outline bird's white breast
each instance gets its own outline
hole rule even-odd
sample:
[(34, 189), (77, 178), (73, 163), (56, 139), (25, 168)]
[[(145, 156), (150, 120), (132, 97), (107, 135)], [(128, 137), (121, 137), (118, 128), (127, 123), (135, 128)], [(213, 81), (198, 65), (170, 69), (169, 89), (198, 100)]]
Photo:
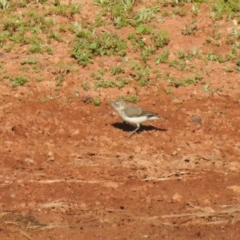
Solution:
[(143, 122), (148, 120), (148, 117), (147, 116), (143, 116), (129, 117), (126, 115), (124, 111), (120, 111), (119, 113), (122, 119), (127, 122), (131, 123), (140, 124)]

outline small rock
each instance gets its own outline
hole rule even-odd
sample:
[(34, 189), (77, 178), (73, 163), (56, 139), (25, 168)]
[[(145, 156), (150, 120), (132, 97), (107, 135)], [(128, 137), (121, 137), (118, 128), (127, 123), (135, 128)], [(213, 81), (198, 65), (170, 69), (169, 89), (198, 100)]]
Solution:
[(202, 118), (200, 116), (194, 115), (192, 117), (192, 121), (196, 124), (202, 124)]
[(119, 187), (119, 185), (117, 183), (113, 182), (106, 182), (105, 181), (104, 186), (110, 188), (114, 188), (115, 189)]
[(171, 154), (171, 155), (176, 156), (178, 152), (177, 151), (173, 151)]
[(203, 211), (207, 213), (215, 213), (215, 210), (213, 208), (209, 207), (206, 207), (202, 208)]
[(174, 98), (176, 99), (172, 100), (172, 102), (178, 104), (182, 104), (183, 102), (183, 100), (182, 99)]
[(237, 20), (234, 19), (233, 22), (233, 23), (236, 27), (238, 24)]
[(60, 62), (60, 58), (58, 57), (52, 57), (54, 58), (50, 58), (49, 61), (54, 64), (58, 64)]
[(77, 129), (71, 133), (71, 136), (75, 136), (79, 134), (80, 133), (79, 129)]
[(240, 163), (236, 161), (232, 161), (234, 162), (230, 162), (228, 165), (228, 168), (232, 171), (239, 171), (240, 169)]
[(30, 158), (26, 158), (25, 161), (27, 164), (31, 165), (35, 164), (35, 161), (34, 160)]
[(232, 185), (234, 186), (226, 187), (236, 193), (240, 194), (240, 186), (236, 185)]
[(26, 207), (26, 203), (22, 203), (18, 206), (20, 206), (20, 208), (25, 208)]
[(53, 152), (49, 151), (48, 153), (48, 157), (47, 161), (54, 161), (55, 159)]
[(34, 208), (36, 206), (36, 202), (34, 201), (32, 201), (28, 203), (28, 207), (30, 208)]
[(183, 198), (180, 194), (176, 193), (175, 193), (172, 198), (172, 200), (176, 202), (180, 202), (182, 199)]
[(140, 153), (141, 151), (141, 147), (139, 146), (137, 146), (134, 150), (135, 153)]
[(87, 207), (86, 203), (81, 203), (80, 206), (80, 208), (84, 209), (88, 208)]
[(58, 133), (61, 135), (63, 135), (67, 132), (62, 128), (61, 127), (58, 131)]

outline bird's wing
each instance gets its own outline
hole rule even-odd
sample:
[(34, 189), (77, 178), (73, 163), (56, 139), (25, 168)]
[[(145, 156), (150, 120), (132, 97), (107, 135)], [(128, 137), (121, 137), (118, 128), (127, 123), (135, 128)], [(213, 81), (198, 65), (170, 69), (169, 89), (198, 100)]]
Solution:
[(138, 116), (150, 116), (148, 117), (154, 116), (158, 116), (152, 112), (146, 111), (147, 110), (142, 110), (140, 115)]
[(130, 117), (136, 117), (141, 115), (142, 111), (140, 108), (132, 106), (129, 106), (124, 110), (126, 115)]

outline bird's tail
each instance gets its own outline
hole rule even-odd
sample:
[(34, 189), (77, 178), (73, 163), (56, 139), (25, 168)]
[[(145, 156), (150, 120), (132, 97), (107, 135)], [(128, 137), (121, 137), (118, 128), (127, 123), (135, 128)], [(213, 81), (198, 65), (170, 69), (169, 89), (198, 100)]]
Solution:
[(148, 120), (154, 120), (161, 119), (163, 117), (159, 117), (156, 115), (150, 115), (152, 116), (148, 116)]

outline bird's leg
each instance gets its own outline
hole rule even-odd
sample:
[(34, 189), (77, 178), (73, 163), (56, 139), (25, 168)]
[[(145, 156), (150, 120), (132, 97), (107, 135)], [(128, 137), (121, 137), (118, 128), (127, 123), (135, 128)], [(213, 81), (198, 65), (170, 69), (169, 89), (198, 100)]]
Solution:
[(129, 134), (129, 138), (130, 137), (140, 128), (140, 124), (136, 124), (137, 126), (137, 128)]

